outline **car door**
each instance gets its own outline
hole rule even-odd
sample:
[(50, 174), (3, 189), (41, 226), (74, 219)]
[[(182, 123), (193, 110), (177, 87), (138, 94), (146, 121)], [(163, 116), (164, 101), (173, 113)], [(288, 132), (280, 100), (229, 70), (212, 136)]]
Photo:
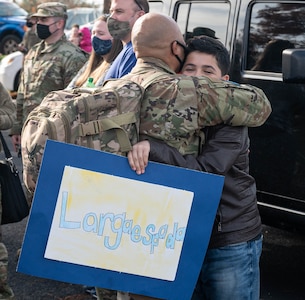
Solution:
[(270, 100), (273, 111), (266, 123), (258, 128), (249, 129), (251, 143), (250, 154), (250, 169), (257, 182), (258, 198), (262, 207), (261, 211), (264, 217), (264, 212), (268, 213), (268, 221), (274, 218), (277, 223), (299, 223), (304, 224), (305, 200), (305, 141), (304, 137), (305, 121), (305, 86), (301, 84), (292, 84), (283, 83), (282, 76), (282, 53), (284, 49), (295, 48), (305, 48), (305, 28), (303, 20), (305, 19), (305, 1), (255, 1), (247, 3), (243, 1), (237, 29), (237, 35), (235, 48), (240, 49), (240, 53), (236, 52), (233, 59), (232, 72), (234, 80), (251, 84), (262, 88)]
[(220, 1), (204, 0), (180, 1), (164, 1), (168, 14), (176, 20), (186, 40), (194, 35), (210, 33), (224, 43), (231, 55), (230, 77), (233, 81), (255, 85), (263, 89), (271, 103), (273, 111), (266, 123), (262, 127), (248, 129), (251, 143), (250, 152), (250, 172), (255, 178), (257, 185), (259, 205), (264, 222), (276, 225), (305, 225), (305, 140), (304, 136), (305, 128), (305, 86), (301, 84), (283, 83), (281, 68), (282, 50), (288, 48), (305, 48), (305, 1), (280, 1), (276, 0), (260, 1), (242, 0)]

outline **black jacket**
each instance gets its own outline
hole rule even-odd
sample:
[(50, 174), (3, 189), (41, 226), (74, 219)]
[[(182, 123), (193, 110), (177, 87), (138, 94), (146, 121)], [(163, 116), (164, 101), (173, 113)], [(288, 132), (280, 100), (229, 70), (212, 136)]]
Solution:
[(224, 175), (225, 179), (222, 197), (218, 209), (210, 241), (209, 248), (216, 248), (237, 243), (245, 242), (256, 238), (261, 232), (261, 221), (257, 205), (255, 180), (249, 173), (249, 148), (248, 127), (234, 127), (222, 125), (218, 125), (213, 127), (208, 128), (206, 132), (206, 141), (199, 156), (188, 155), (182, 156), (176, 149), (171, 147), (160, 141), (150, 140), (150, 160), (191, 169), (199, 170), (216, 174)]

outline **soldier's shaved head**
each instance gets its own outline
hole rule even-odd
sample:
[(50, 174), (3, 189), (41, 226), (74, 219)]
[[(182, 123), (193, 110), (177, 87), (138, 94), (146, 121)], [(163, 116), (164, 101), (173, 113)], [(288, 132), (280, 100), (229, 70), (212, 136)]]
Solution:
[(175, 43), (175, 40), (184, 45), (185, 43), (180, 30), (176, 22), (171, 18), (163, 14), (157, 13), (147, 13), (136, 21), (132, 30), (132, 44), (137, 58), (149, 56), (161, 59), (167, 63), (171, 67), (176, 70), (180, 67), (176, 55), (177, 55), (183, 60), (184, 56), (183, 49), (179, 44)]

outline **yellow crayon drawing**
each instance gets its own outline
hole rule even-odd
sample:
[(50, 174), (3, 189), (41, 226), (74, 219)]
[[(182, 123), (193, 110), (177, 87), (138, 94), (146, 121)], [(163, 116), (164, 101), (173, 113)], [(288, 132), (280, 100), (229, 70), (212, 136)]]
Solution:
[(175, 280), (177, 270), (193, 199), (193, 192), (156, 184), (148, 183), (73, 167), (65, 166), (45, 253), (45, 258), (60, 261), (132, 274), (171, 281)]

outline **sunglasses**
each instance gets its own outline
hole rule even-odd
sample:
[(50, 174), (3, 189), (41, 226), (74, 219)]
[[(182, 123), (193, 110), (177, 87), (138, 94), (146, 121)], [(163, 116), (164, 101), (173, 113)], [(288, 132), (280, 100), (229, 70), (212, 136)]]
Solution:
[(134, 0), (137, 5), (140, 9), (142, 11), (144, 11), (144, 9), (143, 9), (138, 1), (139, 0)]

